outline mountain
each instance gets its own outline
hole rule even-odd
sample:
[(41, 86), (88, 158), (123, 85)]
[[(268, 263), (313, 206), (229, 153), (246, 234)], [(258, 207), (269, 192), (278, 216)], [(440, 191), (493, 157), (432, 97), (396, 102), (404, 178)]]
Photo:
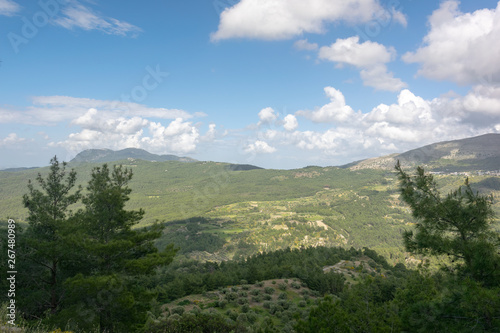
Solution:
[[(161, 248), (172, 242), (181, 249), (179, 255), (194, 259), (217, 261), (243, 257), (279, 249), (322, 246), (366, 247), (374, 249), (394, 263), (408, 260), (402, 246), (401, 231), (411, 226), (414, 221), (406, 206), (399, 201), (398, 182), (393, 166), (398, 158), (404, 163), (432, 165), (433, 170), (459, 168), (481, 170), (500, 170), (498, 145), (499, 135), (487, 135), (475, 138), (439, 143), (403, 153), (355, 163), (348, 168), (310, 166), (302, 169), (286, 170), (262, 169), (253, 166), (204, 161), (183, 162), (174, 160), (160, 161), (161, 156), (134, 149), (115, 152), (108, 150), (94, 150), (82, 152), (72, 162), (77, 175), (76, 185), (85, 188), (93, 168), (99, 163), (120, 160), (125, 167), (133, 169), (134, 176), (129, 185), (132, 191), (127, 209), (144, 209), (146, 214), (138, 226), (142, 228), (158, 221), (165, 223), (165, 231), (157, 245)], [(20, 223), (26, 222), (27, 212), (22, 203), (23, 194), (27, 193), (28, 180), (35, 180), (38, 174), (47, 175), (49, 167), (11, 172), (0, 171), (0, 223), (10, 218)], [(500, 173), (471, 172), (469, 179), (474, 189), (500, 198)], [(463, 184), (466, 176), (445, 172), (436, 177), (441, 193), (446, 193)], [(493, 208), (500, 217), (500, 202), (496, 199)], [(75, 211), (81, 207), (81, 203), (70, 208)], [(500, 228), (499, 220), (495, 225)]]
[(394, 154), (355, 162), (342, 166), (351, 170), (368, 169), (375, 169), (392, 170), (398, 159), (404, 167), (424, 166), (426, 170), (438, 172), (453, 172), (476, 171), (480, 170), (487, 171), (496, 171), (500, 170), (500, 134), (486, 134), (480, 136), (458, 140), (435, 143), (399, 154)]
[(173, 155), (159, 155), (150, 153), (142, 149), (132, 148), (126, 148), (126, 149), (115, 151), (108, 149), (90, 149), (82, 151), (69, 162), (73, 164), (80, 163), (103, 163), (129, 159), (138, 159), (148, 161), (154, 161), (159, 162), (170, 161), (193, 162), (197, 160), (187, 157), (180, 157)]

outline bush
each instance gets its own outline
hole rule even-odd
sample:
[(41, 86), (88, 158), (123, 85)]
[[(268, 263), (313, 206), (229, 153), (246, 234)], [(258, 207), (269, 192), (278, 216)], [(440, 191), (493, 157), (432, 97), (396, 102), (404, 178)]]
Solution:
[(270, 294), (270, 295), (274, 293), (275, 291), (275, 289), (271, 287), (266, 287), (264, 290), (266, 294)]
[(185, 311), (184, 307), (180, 306), (179, 306), (172, 308), (171, 313), (173, 314), (177, 314), (181, 316), (182, 316)]
[(300, 289), (301, 286), (300, 283), (296, 282), (292, 282), (291, 285), (292, 288), (296, 289)]
[(252, 302), (260, 303), (262, 300), (262, 296), (260, 295), (256, 295), (258, 296), (252, 296), (251, 301), (252, 299)]
[(234, 300), (238, 299), (238, 294), (234, 292), (233, 292), (226, 294), (226, 298), (229, 302), (232, 301), (236, 301)]
[(248, 318), (246, 314), (244, 313), (240, 313), (242, 314), (239, 314), (237, 318), (237, 322), (241, 322), (243, 323), (248, 322)]
[(283, 292), (279, 294), (278, 299), (284, 300), (288, 299), (288, 295), (284, 292)]
[(227, 316), (231, 319), (235, 321), (237, 320), (238, 314), (236, 311), (232, 310), (228, 310), (226, 313)]
[(263, 295), (264, 300), (270, 301), (271, 299), (272, 301), (272, 296), (268, 294), (264, 294), (266, 295)]
[(250, 294), (256, 296), (261, 294), (261, 290), (259, 289), (254, 289), (250, 291)]
[(285, 290), (287, 289), (288, 285), (285, 283), (280, 283), (278, 286), (279, 289), (284, 291)]
[(247, 304), (249, 303), (247, 298), (239, 298), (237, 302), (239, 303), (237, 304), (244, 305), (242, 304)]
[(307, 306), (307, 302), (304, 300), (302, 300), (298, 302), (298, 306), (303, 308), (304, 307), (305, 307)]

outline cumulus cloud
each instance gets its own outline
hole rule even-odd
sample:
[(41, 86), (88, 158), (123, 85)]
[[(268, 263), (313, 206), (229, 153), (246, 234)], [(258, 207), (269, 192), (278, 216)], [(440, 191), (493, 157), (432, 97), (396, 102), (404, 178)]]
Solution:
[(70, 0), (67, 6), (66, 6), (61, 9), (62, 16), (55, 19), (54, 23), (67, 29), (72, 29), (79, 28), (85, 30), (98, 30), (107, 34), (125, 36), (130, 35), (135, 36), (142, 31), (139, 27), (133, 25), (127, 22), (121, 21), (110, 17), (106, 17), (75, 0)]
[(149, 128), (149, 132), (152, 133), (152, 137), (146, 137), (142, 139), (142, 143), (152, 151), (167, 150), (176, 153), (186, 153), (193, 152), (196, 148), (196, 144), (198, 143), (200, 136), (199, 130), (189, 122), (184, 122), (181, 117), (173, 121), (166, 127), (159, 123), (151, 122)]
[(322, 123), (334, 122), (335, 123), (343, 123), (354, 120), (353, 118), (358, 114), (348, 105), (346, 105), (345, 97), (340, 91), (332, 87), (325, 87), (324, 90), (327, 97), (330, 98), (330, 103), (329, 103), (314, 111), (299, 111), (295, 114), (308, 118), (315, 122)]
[(387, 63), (391, 61), (395, 58), (396, 52), (394, 48), (392, 47), (387, 48), (383, 45), (375, 42), (367, 41), (363, 43), (359, 43), (359, 36), (354, 36), (346, 39), (337, 39), (336, 42), (328, 46), (321, 47), (319, 51), (319, 58), (338, 63), (339, 66), (346, 64), (352, 65), (358, 67), (368, 67), (383, 63)]
[(264, 153), (268, 154), (273, 153), (277, 150), (275, 148), (270, 146), (269, 144), (264, 141), (258, 140), (254, 141), (256, 142), (250, 144), (245, 148), (245, 152), (255, 154), (259, 154)]
[(21, 138), (15, 133), (11, 133), (6, 137), (0, 140), (0, 147), (12, 148), (13, 147), (23, 143), (27, 141), (27, 139), (25, 138)]
[(459, 8), (459, 1), (444, 1), (440, 6), (429, 18), (430, 30), (423, 40), (424, 45), (415, 51), (404, 54), (402, 58), (406, 63), (420, 63), (418, 74), (431, 79), (440, 80), (449, 80), (461, 84), (500, 84), (500, 63), (498, 59), (500, 51), (500, 1), (495, 9), (483, 9), (468, 13), (462, 13)]
[(284, 129), (288, 131), (292, 131), (296, 129), (298, 127), (298, 123), (297, 119), (294, 115), (290, 114), (286, 115), (288, 116), (285, 116), (283, 125)]
[(11, 0), (0, 0), (0, 15), (5, 16), (12, 16), (19, 12), (21, 8), (17, 3)]
[(65, 141), (51, 142), (51, 146), (63, 147), (74, 154), (84, 149), (97, 148), (123, 149), (130, 147), (141, 148), (156, 153), (163, 153), (186, 154), (195, 151), (200, 141), (212, 141), (216, 134), (215, 124), (210, 124), (207, 133), (202, 137), (197, 126), (181, 118), (177, 118), (166, 125), (137, 116), (129, 117), (117, 117), (112, 113), (91, 108), (86, 113), (72, 121), (70, 125), (81, 127), (80, 131), (69, 134)]
[(266, 107), (260, 111), (258, 115), (260, 120), (258, 124), (258, 126), (260, 126), (266, 124), (270, 124), (275, 121), (278, 117), (274, 110), (270, 107)]
[(359, 36), (355, 36), (345, 39), (337, 39), (336, 42), (328, 46), (320, 47), (318, 55), (319, 59), (335, 62), (337, 68), (341, 68), (345, 65), (351, 65), (361, 70), (360, 74), (364, 84), (379, 90), (394, 91), (398, 91), (407, 86), (402, 80), (394, 77), (393, 73), (389, 72), (385, 64), (394, 60), (396, 55), (396, 50), (392, 47), (387, 47), (379, 43), (368, 41), (361, 43), (359, 41)]
[(331, 87), (324, 88), (331, 101), (315, 111), (297, 111), (294, 118), (301, 116), (311, 120), (332, 123), (332, 127), (323, 131), (307, 130), (303, 131), (284, 128), (269, 129), (259, 132), (259, 139), (272, 147), (279, 147), (281, 152), (287, 149), (301, 149), (300, 156), (322, 156), (322, 162), (335, 160), (344, 163), (359, 159), (406, 151), (427, 144), (490, 133), (500, 133), (500, 107), (500, 89), (487, 86), (477, 86), (464, 96), (453, 94), (429, 100), (416, 95), (408, 89), (404, 89), (398, 94), (397, 101), (391, 104), (381, 104), (366, 113), (356, 112), (348, 105), (341, 91)]
[[(211, 40), (216, 41), (234, 38), (248, 38), (268, 40), (278, 40), (289, 39), (304, 33), (321, 33), (325, 31), (327, 23), (340, 21), (347, 22), (351, 24), (367, 22), (379, 16), (381, 12), (389, 12), (383, 8), (378, 0), (346, 0), (342, 1), (320, 0), (303, 1), (299, 0), (242, 0), (235, 5), (226, 9), (221, 13), (218, 29), (215, 33), (211, 34)], [(400, 18), (405, 16), (394, 9), (395, 17), (401, 23)]]

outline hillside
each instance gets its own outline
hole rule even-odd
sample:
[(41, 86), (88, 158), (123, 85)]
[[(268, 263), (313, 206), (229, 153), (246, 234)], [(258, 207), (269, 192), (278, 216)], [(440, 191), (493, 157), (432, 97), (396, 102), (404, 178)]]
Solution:
[(119, 151), (115, 151), (108, 149), (89, 149), (81, 152), (69, 162), (73, 164), (82, 163), (105, 163), (133, 158), (131, 159), (139, 159), (147, 161), (170, 161), (193, 162), (197, 160), (187, 157), (180, 157), (173, 155), (159, 155), (150, 153), (143, 149), (131, 148), (127, 148)]
[[(253, 166), (211, 162), (149, 161), (127, 157), (127, 159), (113, 162), (131, 168), (135, 174), (129, 187), (133, 190), (127, 208), (132, 209), (144, 209), (146, 213), (139, 226), (147, 226), (157, 221), (164, 223), (166, 231), (156, 244), (161, 248), (172, 242), (180, 248), (179, 257), (207, 261), (221, 261), (289, 247), (295, 248), (317, 246), (369, 247), (377, 250), (392, 262), (411, 261), (402, 250), (401, 232), (412, 225), (413, 219), (399, 199), (397, 179), (392, 168), (363, 168), (311, 167), (293, 170), (277, 170), (263, 169)], [(427, 162), (442, 161), (467, 161), (467, 166), (474, 165), (479, 170), (485, 170), (495, 158), (498, 135), (489, 135), (462, 142), (442, 143), (421, 148), (429, 152)], [(47, 174), (48, 167), (10, 172), (0, 171), (0, 219), (14, 218), (21, 223), (27, 218), (27, 211), (22, 205), (22, 195), (27, 192), (28, 179), (34, 180), (38, 173)], [(468, 175), (474, 189), (500, 198), (500, 176), (470, 171)], [(464, 182), (465, 175), (448, 173), (435, 175), (444, 195)], [(92, 167), (100, 166), (103, 162), (87, 163), (72, 163), (77, 173), (77, 185), (86, 186)], [(477, 147), (485, 144), (475, 159), (452, 160), (445, 157), (450, 148), (460, 146), (454, 156), (470, 157)], [(417, 150), (398, 155), (402, 157), (409, 156), (407, 161), (416, 161)], [(104, 151), (102, 155), (93, 155), (97, 161), (113, 156)], [(500, 213), (500, 205), (497, 200), (493, 208)], [(71, 210), (75, 211), (80, 207), (76, 204)]]
[(487, 134), (481, 136), (451, 141), (442, 142), (429, 145), (399, 154), (393, 154), (385, 156), (358, 161), (344, 166), (352, 170), (367, 169), (380, 169), (389, 170), (393, 168), (397, 160), (400, 160), (401, 164), (406, 167), (414, 167), (420, 165), (425, 166), (429, 171), (442, 172), (489, 171), (498, 171), (500, 174), (500, 134)]

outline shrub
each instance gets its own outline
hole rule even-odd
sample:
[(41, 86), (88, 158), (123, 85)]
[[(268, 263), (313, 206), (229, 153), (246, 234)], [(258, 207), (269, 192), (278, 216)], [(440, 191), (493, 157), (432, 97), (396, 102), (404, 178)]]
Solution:
[(177, 314), (181, 316), (182, 316), (185, 310), (184, 307), (180, 306), (179, 306), (172, 308), (171, 313), (173, 314)]
[(248, 319), (246, 314), (244, 313), (242, 313), (238, 315), (237, 320), (239, 322), (244, 322), (242, 323), (248, 322)]
[(266, 287), (264, 290), (266, 294), (273, 294), (275, 291), (275, 289), (271, 287)]
[(226, 295), (226, 299), (229, 301), (236, 301), (234, 300), (238, 299), (238, 294), (234, 292), (232, 292), (227, 294)]
[(241, 305), (245, 304), (248, 304), (248, 299), (246, 298), (239, 298), (237, 302), (239, 302), (237, 303)]
[(280, 283), (278, 286), (279, 289), (284, 291), (285, 290), (287, 289), (288, 285), (285, 283)]
[(256, 296), (261, 294), (261, 290), (259, 289), (254, 289), (250, 291), (250, 294)]

